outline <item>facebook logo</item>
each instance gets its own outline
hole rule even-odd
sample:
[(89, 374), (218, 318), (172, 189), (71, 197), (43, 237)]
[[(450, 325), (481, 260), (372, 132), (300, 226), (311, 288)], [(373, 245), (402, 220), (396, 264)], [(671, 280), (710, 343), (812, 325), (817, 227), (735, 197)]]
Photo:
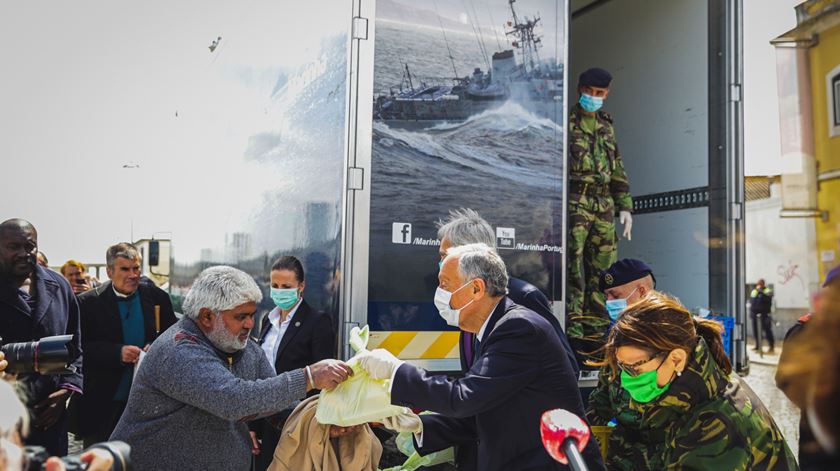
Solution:
[(393, 222), (392, 225), (392, 243), (399, 244), (411, 244), (412, 240), (412, 224), (399, 222)]

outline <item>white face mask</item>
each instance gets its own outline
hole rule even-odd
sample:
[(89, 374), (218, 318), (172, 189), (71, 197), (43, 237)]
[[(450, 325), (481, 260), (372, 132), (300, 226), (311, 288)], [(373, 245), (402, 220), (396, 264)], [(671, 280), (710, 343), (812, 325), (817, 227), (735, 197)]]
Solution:
[(447, 291), (439, 287), (437, 288), (434, 299), (435, 306), (438, 310), (441, 317), (445, 320), (448, 325), (455, 327), (459, 327), (459, 323), (461, 311), (472, 303), (474, 299), (459, 309), (453, 309), (450, 305), (451, 297), (458, 291), (469, 284), (474, 280), (471, 280), (452, 292)]

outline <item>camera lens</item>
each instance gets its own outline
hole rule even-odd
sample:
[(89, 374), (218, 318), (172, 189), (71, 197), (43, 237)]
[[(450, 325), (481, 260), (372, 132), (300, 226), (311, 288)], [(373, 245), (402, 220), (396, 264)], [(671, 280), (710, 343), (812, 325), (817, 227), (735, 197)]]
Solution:
[(20, 343), (13, 343), (4, 345), (1, 349), (8, 363), (6, 370), (7, 373), (18, 374), (35, 373), (34, 361), (37, 342), (22, 342)]
[(108, 451), (112, 456), (114, 461), (111, 470), (116, 471), (127, 471), (131, 470), (131, 465), (130, 454), (131, 448), (127, 443), (120, 441), (109, 441), (96, 444), (89, 448), (90, 449), (99, 448)]
[(66, 372), (70, 359), (68, 345), (72, 340), (72, 335), (62, 335), (58, 336), (46, 337), (38, 341), (6, 344), (1, 348), (8, 362), (6, 373), (24, 374), (37, 372), (43, 374), (53, 374)]

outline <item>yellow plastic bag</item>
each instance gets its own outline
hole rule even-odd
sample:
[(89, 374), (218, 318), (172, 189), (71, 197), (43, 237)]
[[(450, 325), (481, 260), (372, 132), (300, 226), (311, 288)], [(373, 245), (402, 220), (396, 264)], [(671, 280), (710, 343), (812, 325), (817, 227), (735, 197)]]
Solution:
[(369, 338), (369, 329), (367, 325), (362, 329), (355, 327), (351, 330), (349, 342), (356, 355), (347, 362), (354, 372), (353, 376), (330, 391), (322, 391), (317, 406), (316, 419), (319, 423), (336, 425), (346, 427), (371, 422), (378, 422), (388, 417), (404, 413), (407, 408), (391, 405), (390, 388), (390, 380), (374, 380), (361, 368), (357, 359), (359, 353), (365, 352)]

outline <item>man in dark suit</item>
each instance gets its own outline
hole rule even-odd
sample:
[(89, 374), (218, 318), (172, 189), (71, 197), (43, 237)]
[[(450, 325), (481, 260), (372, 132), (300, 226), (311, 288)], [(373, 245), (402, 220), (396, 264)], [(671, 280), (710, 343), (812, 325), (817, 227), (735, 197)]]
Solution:
[(136, 247), (127, 243), (120, 243), (108, 248), (106, 252), (106, 268), (110, 281), (79, 296), (83, 347), (87, 353), (85, 367), (85, 394), (74, 402), (74, 408), (78, 414), (78, 433), (83, 439), (86, 446), (108, 439), (126, 406), (136, 364), (141, 354), (160, 334), (176, 322), (170, 299), (167, 293), (148, 282), (141, 282), (141, 259)]
[[(474, 210), (466, 208), (452, 211), (447, 219), (438, 222), (439, 255), (441, 263), (450, 248), (468, 244), (483, 243), (491, 247), (495, 247), (496, 239), (492, 226)], [(515, 303), (527, 308), (543, 317), (547, 320), (558, 335), (563, 349), (569, 357), (576, 376), (579, 372), (579, 367), (575, 355), (557, 318), (553, 313), (549, 300), (537, 287), (521, 279), (509, 277), (507, 296)], [(471, 367), (476, 353), (473, 348), (474, 334), (462, 331), (459, 341), (460, 360), (462, 372), (466, 372)]]
[[(540, 417), (545, 410), (561, 408), (583, 417), (583, 407), (571, 364), (554, 329), (546, 319), (530, 310), (514, 303), (505, 296), (508, 279), (504, 263), (496, 252), (485, 244), (471, 244), (450, 249), (439, 273), (439, 287), (434, 299), (442, 317), (462, 330), (476, 334), (476, 360), (464, 377), (456, 380), (430, 374), (424, 370), (399, 360), (386, 350), (378, 349), (360, 356), (360, 366), (376, 379), (391, 379), (391, 398), (393, 404), (433, 411), (439, 414), (419, 417), (410, 412), (385, 420), (386, 427), (399, 431), (413, 431), (418, 452), (424, 455), (460, 443), (476, 442), (478, 446), (477, 471), (552, 470), (569, 469), (549, 457), (541, 442), (539, 428)], [(591, 471), (604, 469), (597, 445), (592, 440), (582, 453)]]
[(82, 363), (79, 321), (79, 308), (71, 287), (62, 276), (37, 264), (37, 230), (28, 222), (21, 219), (11, 219), (0, 224), (0, 335), (3, 343), (27, 342), (50, 336), (69, 334), (74, 335), (70, 347), (74, 373), (44, 376), (33, 374), (19, 377), (20, 383), (27, 394), (27, 406), (33, 419), (25, 444), (43, 446), (52, 455), (66, 455), (68, 445), (66, 403), (71, 396), (82, 391)]

